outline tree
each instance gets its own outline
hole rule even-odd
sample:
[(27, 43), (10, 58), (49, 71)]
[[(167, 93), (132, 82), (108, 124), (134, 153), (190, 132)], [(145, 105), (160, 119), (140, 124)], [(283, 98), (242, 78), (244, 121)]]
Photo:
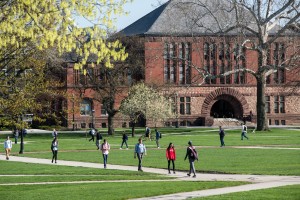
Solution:
[[(28, 114), (32, 114), (36, 120), (42, 120), (39, 114), (46, 108), (50, 109), (50, 104), (46, 103), (60, 94), (58, 92), (52, 89), (59, 86), (59, 83), (54, 82), (50, 79), (48, 79), (44, 72), (46, 65), (42, 58), (43, 52), (36, 52), (36, 54), (29, 57), (26, 54), (26, 59), (13, 59), (6, 65), (5, 70), (2, 70), (0, 76), (0, 112), (3, 117), (0, 118), (0, 122), (2, 126), (10, 127), (10, 128), (22, 130), (23, 129), (28, 127), (28, 123), (25, 119)], [(24, 148), (23, 141), (23, 132), (21, 131), (21, 144), (20, 153), (23, 153)]]
[(142, 83), (140, 83), (131, 87), (129, 91), (128, 95), (122, 102), (120, 109), (121, 113), (129, 117), (132, 124), (132, 137), (134, 137), (135, 125), (141, 116), (148, 120), (152, 120), (155, 124), (158, 122), (163, 121), (166, 119), (171, 118), (175, 115), (172, 111), (172, 102), (160, 93), (154, 89), (149, 87)]
[[(118, 98), (126, 96), (126, 92), (127, 92), (130, 85), (142, 79), (143, 70), (141, 61), (143, 57), (141, 54), (141, 47), (142, 43), (134, 38), (124, 38), (120, 36), (115, 35), (114, 38), (118, 37), (119, 40), (125, 45), (126, 51), (130, 53), (130, 57), (128, 57), (125, 61), (119, 62), (114, 62), (114, 68), (107, 68), (104, 63), (97, 65), (93, 56), (90, 56), (88, 60), (88, 65), (83, 66), (82, 70), (79, 70), (81, 74), (85, 74), (85, 81), (81, 82), (76, 89), (82, 94), (84, 94), (84, 91), (88, 89), (93, 89), (93, 95), (89, 97), (89, 98), (102, 104), (102, 108), (107, 112), (108, 118), (108, 134), (112, 135), (114, 131), (114, 118), (119, 111), (119, 105), (117, 101)], [(77, 56), (73, 56), (75, 60), (79, 58)]]
[[(217, 36), (223, 38), (235, 36), (237, 46), (235, 55), (237, 60), (246, 61), (242, 53), (244, 49), (259, 58), (253, 63), (247, 63), (247, 68), (234, 69), (218, 74), (201, 66), (196, 66), (191, 64), (199, 73), (203, 79), (203, 81), (220, 77), (225, 77), (230, 74), (240, 73), (247, 73), (253, 75), (256, 81), (257, 101), (256, 105), (257, 117), (257, 131), (269, 129), (268, 122), (265, 110), (265, 96), (266, 80), (270, 74), (280, 73), (284, 73), (283, 71), (292, 67), (291, 63), (295, 63), (295, 59), (299, 59), (299, 45), (294, 45), (299, 42), (300, 0), (259, 0), (255, 1), (243, 0), (203, 1), (189, 0), (173, 0), (173, 8), (178, 9), (169, 15), (178, 19), (180, 17), (186, 19), (186, 28), (191, 30), (191, 36), (199, 31), (204, 33), (209, 37)], [(276, 62), (272, 63), (269, 62), (270, 55), (269, 54), (271, 47), (274, 43), (278, 43), (278, 51), (284, 52), (277, 55)], [(173, 15), (176, 13), (177, 17)]]
[[(64, 1), (60, 0), (41, 0), (37, 1), (29, 0), (4, 0), (0, 2), (0, 42), (0, 65), (2, 70), (7, 57), (7, 49), (10, 49), (13, 54), (15, 49), (25, 49), (34, 44), (34, 48), (41, 50), (55, 46), (60, 54), (67, 52), (75, 51), (81, 58), (76, 67), (80, 68), (84, 65), (91, 54), (97, 55), (97, 63), (103, 62), (106, 67), (112, 67), (111, 60), (123, 60), (127, 57), (124, 49), (119, 41), (106, 41), (107, 33), (107, 29), (114, 27), (113, 22), (113, 15), (124, 14), (123, 5), (131, 0), (113, 0), (109, 1), (97, 0), (68, 0)], [(83, 29), (76, 26), (76, 19), (83, 18), (95, 26)]]

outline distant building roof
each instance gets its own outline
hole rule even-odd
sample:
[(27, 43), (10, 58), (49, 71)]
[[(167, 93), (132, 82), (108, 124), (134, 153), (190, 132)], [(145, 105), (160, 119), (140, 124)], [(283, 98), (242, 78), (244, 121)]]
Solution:
[[(170, 0), (146, 15), (120, 31), (120, 34), (127, 36), (139, 36), (143, 35), (148, 36), (155, 36), (157, 35), (162, 36), (166, 35), (181, 36), (213, 35), (218, 34), (235, 35), (241, 31), (241, 29), (233, 29), (229, 32), (225, 32), (223, 31), (237, 24), (235, 11), (231, 2), (226, 0)], [(250, 15), (248, 11), (242, 10), (239, 14), (239, 21), (246, 27), (257, 30), (257, 24), (252, 15)], [(277, 32), (280, 26), (276, 26), (271, 30), (270, 34)], [(243, 29), (243, 33), (249, 34), (250, 32)]]
[[(235, 23), (235, 12), (228, 12), (232, 6), (228, 1), (197, 0), (170, 0), (135, 22), (122, 30), (121, 33), (127, 36), (138, 35), (203, 35), (214, 34), (221, 31)], [(249, 21), (250, 17), (245, 17), (246, 13), (243, 17)], [(254, 26), (249, 22), (247, 22), (249, 26)], [(237, 31), (226, 33), (228, 34), (232, 34)], [(207, 12), (209, 8), (210, 12)]]

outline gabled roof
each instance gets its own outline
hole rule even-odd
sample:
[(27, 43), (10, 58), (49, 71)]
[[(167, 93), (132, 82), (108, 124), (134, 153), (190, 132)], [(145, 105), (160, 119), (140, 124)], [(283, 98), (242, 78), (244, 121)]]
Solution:
[[(202, 35), (213, 34), (235, 23), (235, 13), (227, 11), (233, 6), (228, 1), (224, 0), (170, 0), (143, 17), (137, 20), (137, 21), (123, 29), (120, 33), (126, 36), (141, 35)], [(211, 17), (213, 15), (218, 18), (219, 24)], [(251, 17), (245, 17), (243, 18), (249, 20)], [(206, 8), (207, 6), (212, 13), (210, 13)]]
[[(224, 30), (237, 24), (236, 19), (236, 14), (231, 1), (227, 0), (170, 0), (127, 27), (123, 29), (120, 33), (126, 36), (171, 36), (194, 36), (223, 34), (230, 35), (235, 35), (242, 32), (245, 34), (250, 34), (249, 31), (235, 28), (228, 32), (224, 33)], [(248, 11), (243, 8), (240, 8), (239, 17), (239, 23), (242, 23), (246, 27), (250, 28), (256, 31), (258, 28), (256, 22)], [(273, 34), (277, 32), (280, 27), (275, 25), (269, 33)], [(286, 34), (291, 33), (286, 30)]]

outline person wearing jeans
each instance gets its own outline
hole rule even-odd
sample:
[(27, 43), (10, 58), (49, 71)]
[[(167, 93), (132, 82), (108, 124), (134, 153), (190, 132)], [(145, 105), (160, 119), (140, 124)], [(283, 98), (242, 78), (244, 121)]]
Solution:
[(225, 145), (224, 141), (225, 133), (221, 126), (219, 126), (219, 133), (221, 145), (220, 147), (226, 146)]
[(134, 158), (138, 157), (138, 162), (139, 160), (138, 167), (138, 171), (143, 171), (142, 168), (142, 161), (143, 155), (146, 155), (146, 148), (144, 144), (143, 145), (142, 140), (143, 139), (139, 138), (138, 143), (135, 145)]
[(107, 142), (105, 138), (101, 146), (101, 150), (103, 155), (104, 168), (106, 169), (107, 165), (107, 161), (110, 148), (110, 146), (108, 142)]
[(190, 165), (189, 173), (186, 175), (190, 176), (192, 172), (194, 174), (193, 177), (194, 178), (196, 177), (196, 173), (194, 163), (195, 160), (198, 160), (198, 155), (196, 151), (194, 146), (193, 146), (191, 141), (189, 141), (188, 144), (186, 155), (184, 161), (188, 157)]

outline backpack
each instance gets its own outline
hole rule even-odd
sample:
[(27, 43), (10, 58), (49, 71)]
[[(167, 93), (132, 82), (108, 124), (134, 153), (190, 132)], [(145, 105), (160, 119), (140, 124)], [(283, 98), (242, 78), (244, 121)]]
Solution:
[(159, 132), (159, 137), (162, 138), (162, 134), (160, 133)]
[(244, 124), (244, 131), (247, 131), (247, 128)]
[(198, 161), (198, 155), (196, 150), (189, 147), (190, 149), (190, 158), (193, 159), (197, 159)]

